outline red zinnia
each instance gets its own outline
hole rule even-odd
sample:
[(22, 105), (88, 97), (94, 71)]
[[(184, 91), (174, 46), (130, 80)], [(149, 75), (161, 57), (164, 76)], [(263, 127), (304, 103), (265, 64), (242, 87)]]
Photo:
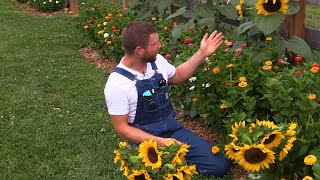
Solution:
[(110, 28), (113, 30), (117, 28), (118, 27), (114, 25)]
[(320, 68), (319, 64), (315, 63), (314, 62), (311, 66), (311, 67), (315, 67)]
[(295, 76), (298, 76), (302, 74), (302, 72), (301, 71), (297, 71), (296, 73), (295, 71)]
[(225, 86), (229, 87), (231, 85), (229, 84), (231, 83), (227, 82), (226, 81)]
[(90, 24), (91, 24), (96, 20), (93, 18), (89, 18), (91, 19), (87, 22)]
[(113, 6), (115, 5), (115, 2), (113, 2), (109, 3)]
[(184, 44), (188, 44), (192, 41), (188, 38), (184, 39)]
[(295, 59), (297, 61), (302, 61), (303, 60), (302, 57), (298, 56), (296, 56)]
[(273, 66), (274, 69), (277, 70), (280, 68), (277, 66)]
[(243, 47), (247, 47), (247, 45), (248, 44), (244, 43), (240, 45)]

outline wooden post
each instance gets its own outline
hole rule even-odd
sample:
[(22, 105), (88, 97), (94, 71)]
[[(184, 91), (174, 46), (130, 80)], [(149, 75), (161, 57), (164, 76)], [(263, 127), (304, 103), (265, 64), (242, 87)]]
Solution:
[(78, 15), (79, 13), (79, 9), (78, 0), (69, 0), (70, 6), (70, 8), (73, 14)]
[(129, 0), (123, 0), (123, 9), (124, 9), (128, 8)]
[[(299, 0), (296, 2), (300, 5), (300, 9), (298, 13), (294, 15), (290, 15), (286, 17), (285, 24), (285, 31), (284, 29), (285, 35), (285, 39), (289, 40), (290, 39), (295, 35), (303, 39), (305, 39), (305, 6), (305, 0)], [(289, 61), (292, 65), (297, 65), (294, 59), (296, 55), (291, 52), (287, 52), (287, 57)]]

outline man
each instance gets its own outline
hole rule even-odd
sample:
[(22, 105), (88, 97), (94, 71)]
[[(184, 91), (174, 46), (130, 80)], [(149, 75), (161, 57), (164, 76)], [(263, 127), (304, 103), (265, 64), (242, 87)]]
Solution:
[(200, 49), (187, 61), (176, 68), (172, 65), (168, 63), (166, 59), (158, 53), (161, 46), (156, 28), (150, 23), (134, 21), (127, 25), (122, 34), (122, 43), (125, 55), (109, 77), (104, 90), (108, 111), (111, 117), (112, 123), (118, 135), (132, 143), (138, 144), (143, 141), (152, 139), (162, 146), (172, 140), (178, 143), (185, 143), (190, 145), (189, 151), (186, 156), (186, 162), (189, 164), (196, 164), (197, 171), (202, 174), (209, 175), (222, 176), (226, 173), (228, 168), (227, 161), (221, 154), (212, 155), (210, 144), (202, 138), (183, 127), (179, 124), (175, 118), (175, 114), (168, 92), (168, 84), (178, 84), (183, 82), (190, 78), (206, 57), (212, 54), (223, 42), (223, 35), (214, 31), (210, 36), (206, 33), (201, 42)]

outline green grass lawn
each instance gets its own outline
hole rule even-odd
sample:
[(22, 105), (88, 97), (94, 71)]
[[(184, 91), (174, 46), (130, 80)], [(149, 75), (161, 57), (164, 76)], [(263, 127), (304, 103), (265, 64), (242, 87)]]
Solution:
[(319, 22), (320, 16), (320, 5), (315, 5), (307, 4), (306, 7), (306, 12), (305, 21), (306, 27), (308, 27), (316, 29), (320, 31), (320, 20)]
[(75, 18), (71, 16), (40, 17), (24, 13), (20, 8), (15, 6), (10, 0), (2, 0), (0, 4), (0, 69), (1, 76), (0, 83), (0, 179), (122, 179), (113, 163), (113, 150), (117, 142), (114, 132), (107, 115), (104, 101), (103, 90), (106, 79), (104, 71), (96, 68), (85, 61), (78, 50), (87, 41), (75, 27)]

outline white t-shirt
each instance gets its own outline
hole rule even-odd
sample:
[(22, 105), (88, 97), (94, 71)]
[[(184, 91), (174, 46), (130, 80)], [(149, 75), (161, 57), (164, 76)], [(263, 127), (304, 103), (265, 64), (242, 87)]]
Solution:
[[(128, 114), (129, 117), (128, 120), (129, 123), (133, 123), (135, 117), (137, 105), (138, 97), (136, 86), (135, 87), (136, 81), (133, 81), (122, 75), (118, 73), (111, 73), (107, 81), (104, 91), (105, 98), (109, 115), (123, 115)], [(162, 74), (164, 78), (168, 83), (168, 78), (171, 78), (175, 73), (175, 67), (169, 63), (167, 61), (164, 57), (158, 54), (155, 62), (158, 68), (158, 72)], [(123, 65), (121, 60), (117, 66), (126, 70), (137, 76), (138, 80), (148, 79), (153, 76), (155, 72), (152, 68), (151, 63), (147, 63), (147, 71), (143, 74), (127, 67)]]

